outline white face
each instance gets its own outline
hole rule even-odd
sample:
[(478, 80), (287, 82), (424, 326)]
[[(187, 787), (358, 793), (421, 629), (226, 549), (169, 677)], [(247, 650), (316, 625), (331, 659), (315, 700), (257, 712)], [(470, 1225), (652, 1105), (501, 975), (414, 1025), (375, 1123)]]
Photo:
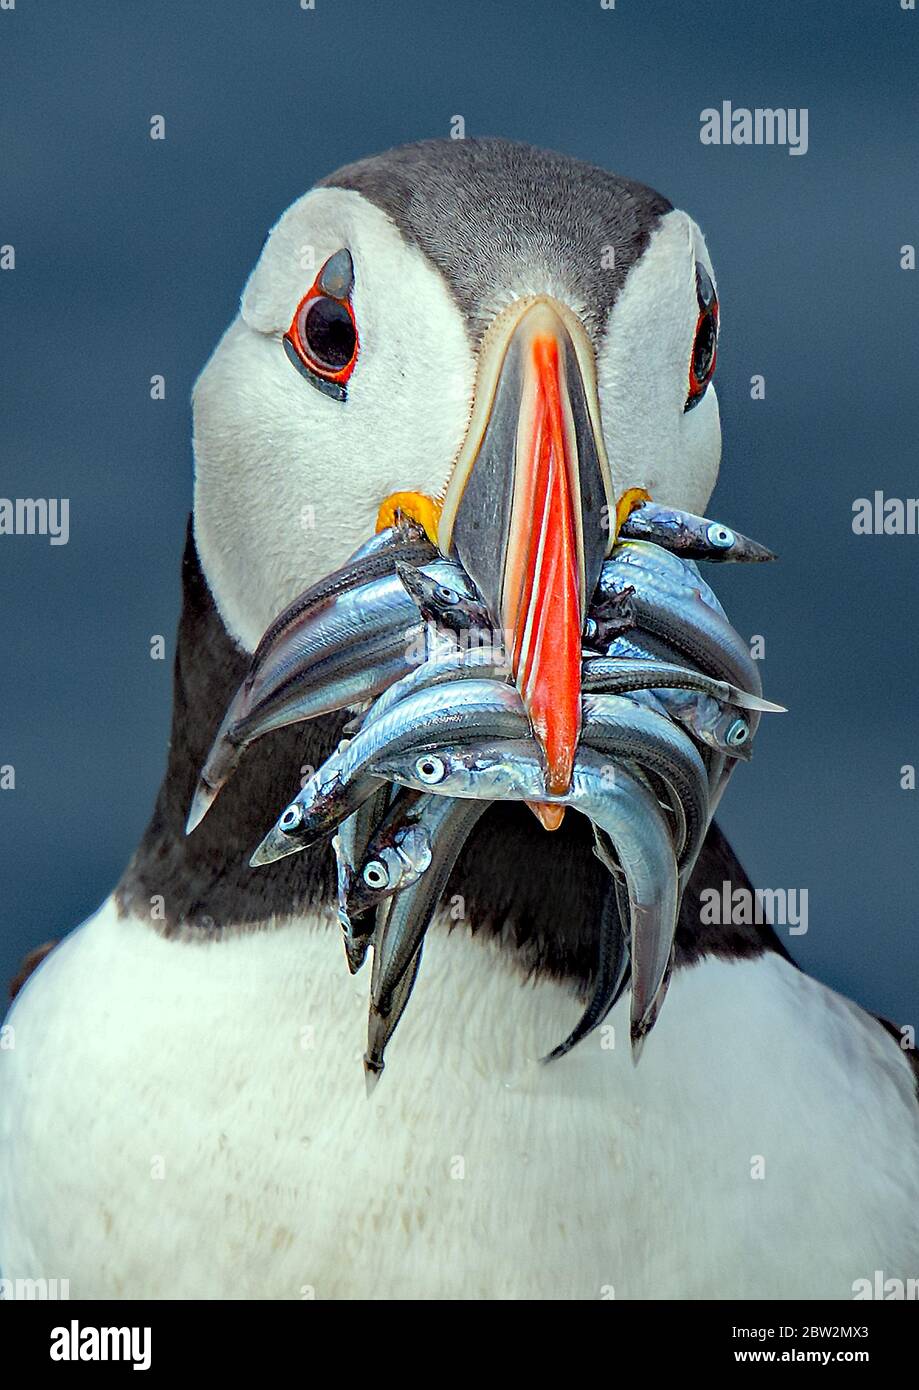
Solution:
[(717, 478), (721, 453), (720, 417), (714, 384), (710, 386), (694, 408), (685, 412), (688, 374), (697, 320), (696, 263), (702, 264), (715, 284), (714, 273), (701, 231), (685, 213), (675, 210), (662, 217), (643, 254), (630, 273), (610, 315), (598, 353), (597, 371), (603, 434), (614, 481), (619, 492), (629, 487), (644, 487), (657, 502), (699, 512), (705, 508)]
[[(477, 362), (462, 315), (441, 275), (419, 250), (405, 241), (386, 215), (356, 192), (322, 187), (294, 202), (271, 232), (242, 296), (241, 309), (196, 383), (194, 395), (195, 531), (201, 561), (224, 623), (237, 641), (250, 652), (273, 617), (309, 584), (336, 567), (373, 531), (379, 506), (394, 491), (442, 494), (471, 416)], [(714, 485), (720, 457), (720, 424), (713, 386), (694, 410), (683, 413), (696, 323), (696, 260), (712, 271), (700, 231), (686, 215), (677, 211), (665, 215), (627, 279), (595, 351), (603, 435), (617, 492), (642, 485), (659, 501), (698, 510), (704, 507)], [(343, 247), (351, 253), (354, 269), (352, 304), (360, 345), (345, 401), (333, 399), (299, 373), (284, 351), (283, 336), (324, 263)], [(547, 293), (566, 300), (559, 274), (519, 267), (520, 295)], [(570, 297), (574, 313), (587, 310)]]

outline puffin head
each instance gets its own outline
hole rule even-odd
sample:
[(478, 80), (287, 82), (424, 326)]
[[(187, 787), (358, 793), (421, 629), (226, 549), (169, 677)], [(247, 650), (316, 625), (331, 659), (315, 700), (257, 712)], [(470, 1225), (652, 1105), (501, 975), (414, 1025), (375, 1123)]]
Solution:
[(588, 604), (630, 488), (643, 488), (659, 502), (701, 512), (715, 484), (720, 458), (720, 413), (712, 384), (719, 317), (714, 275), (702, 234), (689, 216), (643, 185), (562, 156), (499, 140), (443, 140), (411, 145), (344, 167), (292, 204), (269, 234), (233, 321), (198, 380), (194, 391), (195, 531), (200, 560), (225, 627), (250, 652), (269, 623), (301, 590), (336, 566), (399, 508), (419, 520), (445, 553), (457, 555), (477, 585), (512, 655), (516, 679), (545, 755), (549, 790), (566, 790), (579, 729), (581, 636)]

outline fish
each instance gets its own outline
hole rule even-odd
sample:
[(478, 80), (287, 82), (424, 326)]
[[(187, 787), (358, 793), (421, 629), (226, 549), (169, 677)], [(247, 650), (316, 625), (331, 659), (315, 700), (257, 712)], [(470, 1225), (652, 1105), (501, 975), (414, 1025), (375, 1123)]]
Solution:
[(634, 642), (616, 643), (614, 648), (622, 656), (590, 658), (584, 662), (582, 684), (584, 691), (652, 691), (655, 698), (650, 704), (680, 722), (700, 741), (717, 752), (746, 760), (750, 758), (755, 727), (746, 711), (781, 713), (786, 712), (784, 707), (682, 666), (658, 660)]
[(459, 680), (430, 691), (424, 689), (403, 700), (342, 744), (317, 770), (289, 804), (253, 854), (250, 863), (255, 867), (300, 851), (331, 833), (343, 818), (352, 814), (366, 798), (372, 795), (384, 779), (371, 770), (374, 759), (382, 748), (392, 752), (408, 745), (462, 741), (484, 735), (514, 736), (527, 728), (522, 702), (514, 687), (495, 681)]
[[(684, 690), (700, 692), (724, 703), (765, 712), (785, 712), (783, 707), (678, 664), (658, 661), (636, 647), (630, 647), (621, 658), (588, 655), (582, 666), (582, 688), (586, 691), (620, 693), (669, 685), (668, 692)], [(345, 731), (349, 735), (381, 715), (408, 695), (467, 675), (471, 678), (511, 677), (511, 667), (502, 649), (492, 647), (452, 650), (430, 658), (386, 690), (373, 704), (368, 712), (346, 726)]]
[[(247, 677), (230, 703), (200, 774), (185, 830), (188, 834), (197, 826), (233, 773), (249, 745), (269, 731), (353, 705), (375, 696), (417, 664), (424, 633), (418, 610), (394, 568), (370, 582), (351, 587), (304, 608), (292, 605), (290, 622), (276, 622), (261, 641)], [(435, 579), (471, 597), (472, 587), (458, 564), (438, 559), (427, 566), (427, 573)], [(389, 550), (370, 558), (389, 561)]]
[(705, 766), (693, 743), (667, 718), (625, 696), (587, 693), (582, 700), (582, 744), (606, 756), (607, 781), (614, 782), (622, 763), (633, 764), (658, 778), (664, 785), (676, 824), (675, 848), (680, 871), (688, 876), (701, 847), (709, 824), (708, 795), (709, 782)]
[[(403, 1014), (415, 984), (420, 967), (423, 945), (422, 941), (389, 1002), (388, 1009), (385, 1013), (378, 1009), (371, 1000), (368, 1019), (367, 1044), (363, 1059), (367, 1096), (371, 1095), (382, 1074), (385, 1064), (384, 1055), (386, 1047)], [(381, 911), (386, 911), (390, 904), (384, 904)]]
[(627, 890), (614, 848), (608, 838), (598, 825), (594, 824), (594, 853), (611, 875), (601, 911), (597, 964), (590, 998), (580, 1019), (572, 1032), (543, 1059), (546, 1063), (558, 1060), (602, 1024), (631, 981), (631, 965), (629, 947), (630, 910)]
[(491, 627), (491, 619), (486, 606), (478, 596), (455, 588), (421, 569), (407, 565), (397, 564), (397, 573), (406, 590), (415, 603), (424, 620), (445, 631), (456, 634), (467, 633), (474, 629), (486, 631)]
[(427, 870), (408, 887), (398, 892), (392, 899), (375, 939), (371, 1000), (373, 1008), (385, 1015), (391, 1012), (402, 979), (416, 957), (463, 846), (477, 823), (488, 808), (487, 800), (430, 795), (425, 798), (425, 813), (431, 834), (431, 859)]
[(694, 696), (684, 691), (666, 693), (662, 701), (668, 713), (679, 719), (697, 739), (716, 751), (748, 762), (752, 754), (752, 733), (750, 721), (741, 709), (724, 705), (706, 695)]
[(623, 539), (649, 541), (686, 559), (716, 562), (761, 562), (775, 560), (775, 554), (765, 546), (720, 523), (697, 515), (661, 505), (648, 500), (634, 509), (620, 526), (618, 536)]
[[(636, 616), (636, 632), (647, 633), (667, 644), (667, 652), (662, 654), (664, 659), (679, 660), (756, 696), (762, 696), (762, 684), (758, 668), (743, 640), (723, 615), (709, 606), (696, 588), (677, 595), (661, 585), (654, 588), (650, 595), (640, 588), (633, 577), (623, 578), (623, 568), (608, 561), (600, 572), (599, 592), (616, 593), (624, 587), (635, 588), (631, 600)], [(641, 643), (644, 637), (635, 637)]]
[(388, 813), (372, 835), (356, 868), (347, 897), (348, 911), (354, 914), (366, 913), (390, 896), (414, 883), (428, 868), (432, 861), (432, 844), (438, 832), (441, 818), (445, 812), (444, 799), (404, 788), (399, 792)]
[[(340, 824), (332, 843), (336, 858), (338, 913), (347, 963), (351, 974), (357, 973), (363, 963), (373, 930), (373, 921), (365, 931), (355, 924), (354, 918), (363, 915), (364, 908), (351, 905), (350, 900), (371, 840), (378, 831), (387, 811), (392, 789), (384, 783)], [(405, 793), (410, 798), (415, 794)]]
[[(687, 684), (682, 687), (643, 687), (645, 703), (679, 722), (714, 753), (748, 761), (752, 755), (752, 743), (762, 713), (785, 713), (787, 708), (711, 677), (713, 688), (706, 689), (700, 684), (693, 689)], [(667, 644), (644, 633), (634, 633), (628, 638), (618, 638), (610, 645), (608, 657), (598, 660), (625, 661), (630, 667), (646, 664), (650, 670), (659, 665), (681, 665), (681, 654)], [(597, 674), (588, 676), (591, 689), (603, 689), (602, 668), (597, 668)], [(632, 693), (637, 697), (637, 681)]]
[(621, 571), (624, 584), (655, 592), (662, 588), (674, 598), (696, 592), (710, 608), (726, 620), (726, 613), (715, 592), (702, 576), (696, 565), (649, 543), (637, 542), (616, 544), (601, 573), (597, 595), (603, 595), (608, 601), (613, 597), (607, 580), (617, 571)]
[[(680, 876), (669, 830), (653, 793), (633, 774), (619, 765), (610, 779), (609, 765), (601, 753), (582, 744), (576, 753), (570, 790), (563, 795), (547, 796), (543, 767), (536, 742), (531, 739), (484, 739), (458, 747), (422, 752), (407, 747), (379, 758), (376, 766), (389, 779), (417, 789), (435, 789), (439, 795), (474, 800), (547, 800), (576, 808), (604, 832), (613, 846), (627, 889), (632, 991), (630, 1010), (630, 1035), (635, 1058), (657, 1016), (669, 976), (680, 894)], [(390, 993), (400, 979), (396, 965), (390, 965), (385, 981)], [(373, 995), (378, 1005), (387, 998), (378, 983)], [(597, 970), (606, 991), (611, 971)], [(411, 939), (403, 945), (400, 961), (410, 956)], [(603, 1006), (591, 1003), (592, 1015), (599, 1015)], [(399, 896), (393, 900), (393, 912), (399, 906)], [(428, 886), (426, 877), (415, 887)]]
[(703, 673), (675, 663), (657, 660), (651, 654), (632, 645), (623, 656), (596, 656), (585, 659), (582, 669), (582, 688), (586, 691), (602, 691), (608, 693), (622, 693), (638, 689), (656, 688), (700, 692), (722, 703), (762, 712), (787, 712), (785, 707), (766, 700), (762, 697), (740, 689), (728, 682), (717, 680)]
[[(374, 785), (373, 776), (400, 781), (388, 771), (392, 755), (408, 749), (429, 767), (428, 790), (439, 793), (442, 770), (437, 751), (440, 744), (456, 745), (485, 737), (525, 737), (531, 732), (517, 689), (494, 680), (470, 679), (419, 692), (398, 703), (378, 721), (368, 723), (351, 743), (345, 757), (361, 761), (360, 777)], [(588, 694), (582, 700), (582, 743), (608, 755), (607, 776), (614, 779), (616, 760), (634, 762), (663, 782), (677, 826), (677, 850), (681, 864), (695, 859), (707, 826), (706, 806), (707, 782), (705, 767), (694, 745), (669, 719), (639, 705), (627, 696)], [(286, 825), (283, 816), (255, 854), (277, 857), (303, 846), (290, 843), (293, 836), (326, 834), (339, 810), (340, 787), (334, 783), (315, 798), (308, 782), (295, 803), (309, 809), (309, 820), (302, 823), (294, 811)], [(426, 780), (416, 767), (407, 785), (416, 786)], [(315, 776), (320, 779), (329, 778), (331, 758)], [(253, 863), (270, 862), (267, 858), (253, 858)]]
[[(253, 854), (251, 861), (254, 867), (295, 852), (323, 837), (377, 789), (381, 780), (393, 780), (380, 767), (380, 759), (407, 748), (423, 753), (440, 745), (461, 743), (483, 737), (522, 737), (530, 731), (517, 689), (494, 680), (469, 679), (418, 692), (397, 704), (378, 720), (371, 722), (328, 759), (306, 783)], [(582, 741), (614, 758), (634, 761), (664, 782), (678, 826), (680, 861), (695, 857), (704, 834), (707, 785), (704, 765), (690, 740), (670, 721), (622, 696), (589, 694), (584, 696)], [(431, 753), (430, 790), (437, 791), (440, 778), (436, 753)]]
[(317, 610), (325, 603), (340, 594), (396, 572), (396, 562), (406, 565), (430, 563), (440, 558), (439, 553), (417, 522), (407, 521), (401, 525), (387, 528), (362, 543), (342, 566), (323, 577), (300, 594), (276, 617), (263, 634), (250, 662), (249, 675), (259, 666), (278, 635), (299, 618)]
[(619, 879), (611, 878), (603, 902), (599, 924), (598, 953), (591, 994), (580, 1019), (569, 1035), (540, 1060), (547, 1064), (558, 1060), (569, 1052), (602, 1024), (623, 993), (630, 980), (629, 927), (629, 905), (627, 891)]
[(345, 725), (345, 733), (350, 736), (366, 724), (379, 718), (408, 695), (467, 676), (471, 678), (491, 678), (503, 676), (510, 680), (512, 673), (510, 662), (502, 648), (487, 645), (435, 650), (431, 656), (385, 690), (373, 703), (368, 711)]

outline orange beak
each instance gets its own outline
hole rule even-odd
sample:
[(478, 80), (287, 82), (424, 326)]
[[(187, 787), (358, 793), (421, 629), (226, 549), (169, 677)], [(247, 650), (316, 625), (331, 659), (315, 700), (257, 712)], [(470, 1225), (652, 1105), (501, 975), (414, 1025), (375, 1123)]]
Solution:
[[(616, 523), (608, 468), (600, 435), (592, 350), (580, 322), (561, 304), (544, 298), (514, 306), (499, 320), (484, 346), (472, 423), (446, 493), (438, 537), (443, 552), (455, 552), (480, 591), (509, 651), (515, 680), (543, 754), (546, 792), (558, 796), (569, 789), (581, 722), (581, 645), (586, 613)], [(543, 804), (533, 807), (547, 829), (561, 823), (564, 806)], [(488, 392), (484, 407), (478, 392)]]

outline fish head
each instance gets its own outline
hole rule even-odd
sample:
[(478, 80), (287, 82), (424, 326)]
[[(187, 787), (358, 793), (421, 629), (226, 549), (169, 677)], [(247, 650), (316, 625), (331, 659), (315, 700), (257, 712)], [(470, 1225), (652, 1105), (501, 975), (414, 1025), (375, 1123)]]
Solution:
[(250, 866), (258, 867), (303, 850), (332, 831), (353, 808), (347, 802), (346, 782), (337, 755), (333, 756), (308, 779), (296, 797), (289, 803), (251, 857)]
[(439, 795), (491, 800), (510, 799), (536, 799), (547, 797), (545, 764), (540, 749), (532, 740), (494, 740), (488, 739), (452, 747), (416, 745), (391, 756), (383, 756), (374, 766), (374, 771), (399, 784)]
[(431, 566), (428, 570), (399, 564), (397, 568), (399, 578), (417, 606), (424, 620), (451, 633), (465, 632), (475, 628), (487, 628), (489, 621), (488, 609), (476, 595), (473, 586), (456, 566), (444, 573), (439, 571), (446, 567)]
[(431, 837), (423, 827), (417, 824), (410, 824), (399, 829), (386, 840), (373, 843), (354, 877), (347, 899), (349, 913), (358, 914), (367, 911), (388, 896), (409, 886), (418, 880), (431, 863)]
[(687, 721), (692, 731), (701, 742), (718, 752), (739, 760), (748, 761), (752, 755), (752, 741), (758, 716), (753, 712), (722, 703), (712, 697), (704, 696), (687, 705)]
[(752, 755), (752, 741), (755, 729), (756, 714), (730, 705), (724, 709), (716, 726), (716, 735), (723, 748), (731, 757), (745, 761), (749, 761)]
[(762, 544), (717, 521), (710, 521), (704, 518), (698, 518), (700, 532), (698, 557), (714, 561), (757, 562), (769, 561), (776, 558), (775, 554)]

